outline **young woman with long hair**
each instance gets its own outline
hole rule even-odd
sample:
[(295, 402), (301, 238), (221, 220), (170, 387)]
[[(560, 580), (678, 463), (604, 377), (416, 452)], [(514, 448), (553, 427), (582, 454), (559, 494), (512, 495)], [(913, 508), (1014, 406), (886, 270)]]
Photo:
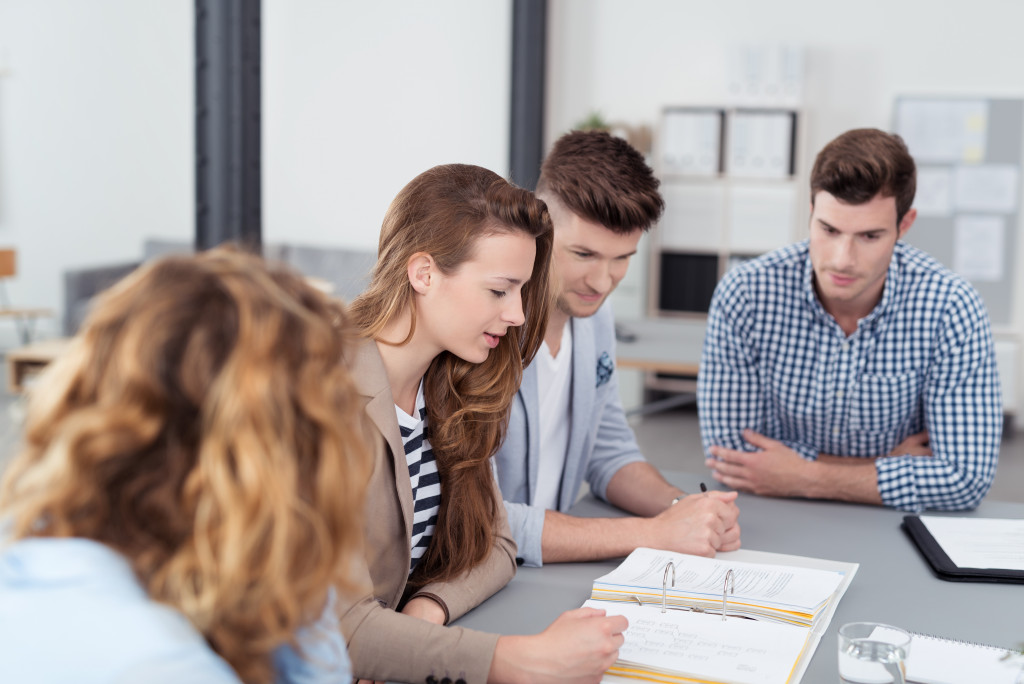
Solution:
[(445, 625), (502, 588), (516, 572), (516, 554), (490, 460), (501, 443), (522, 372), (540, 346), (547, 316), (552, 227), (544, 203), (480, 166), (453, 164), (432, 168), (411, 181), (392, 202), (382, 223), (377, 264), (369, 287), (351, 306), (352, 319), (365, 340), (352, 358), (352, 372), (370, 417), (385, 442), (371, 477), (366, 512), (366, 574), (374, 592), (342, 609), (342, 624), (356, 678), (411, 682), (596, 681), (615, 658), (626, 620), (587, 608), (565, 613), (540, 635), (503, 637)]
[(349, 665), (334, 606), (335, 590), (356, 591), (348, 561), (361, 554), (363, 496), (372, 461), (371, 432), (343, 359), (352, 346), (345, 311), (297, 277), (240, 252), (216, 250), (194, 257), (170, 257), (143, 267), (103, 294), (68, 353), (54, 363), (32, 393), (23, 450), (7, 470), (0, 495), (0, 680), (15, 682), (339, 682), (349, 679)]

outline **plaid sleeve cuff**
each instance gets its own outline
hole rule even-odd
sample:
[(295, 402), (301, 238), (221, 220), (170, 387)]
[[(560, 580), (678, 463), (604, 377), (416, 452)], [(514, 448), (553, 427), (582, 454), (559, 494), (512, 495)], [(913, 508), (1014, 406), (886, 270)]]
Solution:
[(788, 441), (782, 441), (785, 445), (796, 452), (807, 461), (816, 461), (819, 455), (818, 451), (813, 447), (804, 443)]

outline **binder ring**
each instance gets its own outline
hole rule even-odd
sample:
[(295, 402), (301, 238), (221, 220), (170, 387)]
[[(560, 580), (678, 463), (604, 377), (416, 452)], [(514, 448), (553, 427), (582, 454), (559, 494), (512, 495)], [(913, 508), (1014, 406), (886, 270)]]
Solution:
[(671, 568), (672, 580), (672, 586), (675, 587), (675, 566), (673, 562), (670, 561), (666, 564), (663, 576), (662, 605), (661, 612), (666, 613), (667, 594), (669, 571)]
[(727, 601), (727, 593), (735, 593), (734, 584), (734, 571), (730, 568), (726, 572), (723, 584), (722, 611), (722, 621), (726, 621)]

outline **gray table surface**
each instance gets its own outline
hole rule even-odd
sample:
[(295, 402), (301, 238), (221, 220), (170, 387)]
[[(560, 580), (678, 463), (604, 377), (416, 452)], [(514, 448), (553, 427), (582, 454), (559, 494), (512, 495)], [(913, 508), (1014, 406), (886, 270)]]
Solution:
[[(879, 621), (917, 632), (984, 643), (1010, 648), (1024, 641), (1024, 585), (946, 582), (935, 577), (913, 544), (899, 528), (904, 512), (873, 506), (821, 501), (777, 499), (741, 494), (739, 500), (743, 548), (860, 563), (859, 569), (821, 641), (802, 681), (806, 684), (837, 682), (837, 630), (842, 624), (855, 621)], [(521, 568), (509, 585), (454, 624), (500, 634), (526, 634), (540, 632), (562, 612), (580, 606), (589, 596), (593, 580), (617, 566), (620, 560), (588, 563), (552, 564), (539, 568)], [(1024, 504), (985, 500), (976, 511), (948, 514), (998, 518), (1024, 518)], [(617, 509), (588, 495), (573, 508), (573, 514), (592, 517), (623, 515)], [(695, 491), (702, 478), (712, 484), (707, 474), (698, 475), (664, 471), (666, 479), (687, 491)]]

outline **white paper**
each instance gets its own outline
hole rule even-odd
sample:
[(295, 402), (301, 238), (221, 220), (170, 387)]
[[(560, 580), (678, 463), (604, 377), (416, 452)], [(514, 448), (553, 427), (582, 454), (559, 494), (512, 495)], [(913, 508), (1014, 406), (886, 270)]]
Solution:
[(998, 216), (970, 215), (956, 217), (954, 224), (954, 270), (963, 277), (975, 282), (997, 282), (1003, 279), (1003, 264), (1005, 237), (1005, 218)]
[(721, 128), (722, 115), (720, 111), (684, 110), (669, 110), (665, 111), (662, 135), (663, 139), (661, 147), (664, 173), (703, 176), (717, 176), (720, 170)]
[(933, 167), (923, 166), (918, 168), (914, 206), (921, 216), (947, 217), (952, 214), (953, 198), (953, 188), (952, 169), (948, 167)]
[(988, 103), (983, 100), (900, 99), (898, 103), (897, 116), (897, 131), (903, 138), (917, 163), (978, 163), (984, 158), (987, 141), (988, 115)]
[[(1021, 661), (1003, 660), (1006, 650), (989, 646), (911, 633), (911, 643), (905, 663), (907, 680), (916, 684), (1015, 684), (1021, 671)], [(884, 635), (885, 629), (879, 626), (870, 637), (875, 640)]]
[(583, 605), (604, 610), (610, 615), (624, 615), (629, 622), (616, 666), (639, 665), (648, 670), (658, 670), (690, 675), (703, 680), (734, 682), (738, 684), (782, 684), (789, 681), (796, 665), (807, 644), (810, 633), (807, 628), (736, 618), (723, 621), (717, 616), (674, 610), (661, 613), (658, 607), (611, 603), (591, 600)]
[(952, 562), (962, 568), (1024, 570), (1024, 520), (960, 517), (921, 516), (921, 520)]
[(738, 177), (784, 178), (789, 176), (791, 163), (793, 122), (791, 112), (736, 111), (730, 119), (730, 128), (728, 136), (729, 148), (726, 169), (728, 175)]
[[(604, 589), (626, 596), (636, 593), (644, 594), (650, 600), (660, 596), (667, 563), (671, 561), (675, 567), (674, 573), (675, 583), (668, 585), (667, 595), (694, 597), (720, 604), (727, 571), (733, 570), (734, 580), (729, 597), (730, 601), (791, 611), (815, 612), (825, 605), (844, 579), (843, 573), (816, 569), (719, 560), (640, 547), (633, 551), (615, 570), (594, 580), (594, 592)], [(728, 610), (741, 610), (737, 605)]]
[(954, 172), (954, 204), (956, 209), (962, 211), (975, 211), (1001, 213), (1012, 213), (1016, 211), (1018, 202), (1019, 170), (1017, 166), (1012, 164), (986, 164), (988, 165), (958, 166)]

